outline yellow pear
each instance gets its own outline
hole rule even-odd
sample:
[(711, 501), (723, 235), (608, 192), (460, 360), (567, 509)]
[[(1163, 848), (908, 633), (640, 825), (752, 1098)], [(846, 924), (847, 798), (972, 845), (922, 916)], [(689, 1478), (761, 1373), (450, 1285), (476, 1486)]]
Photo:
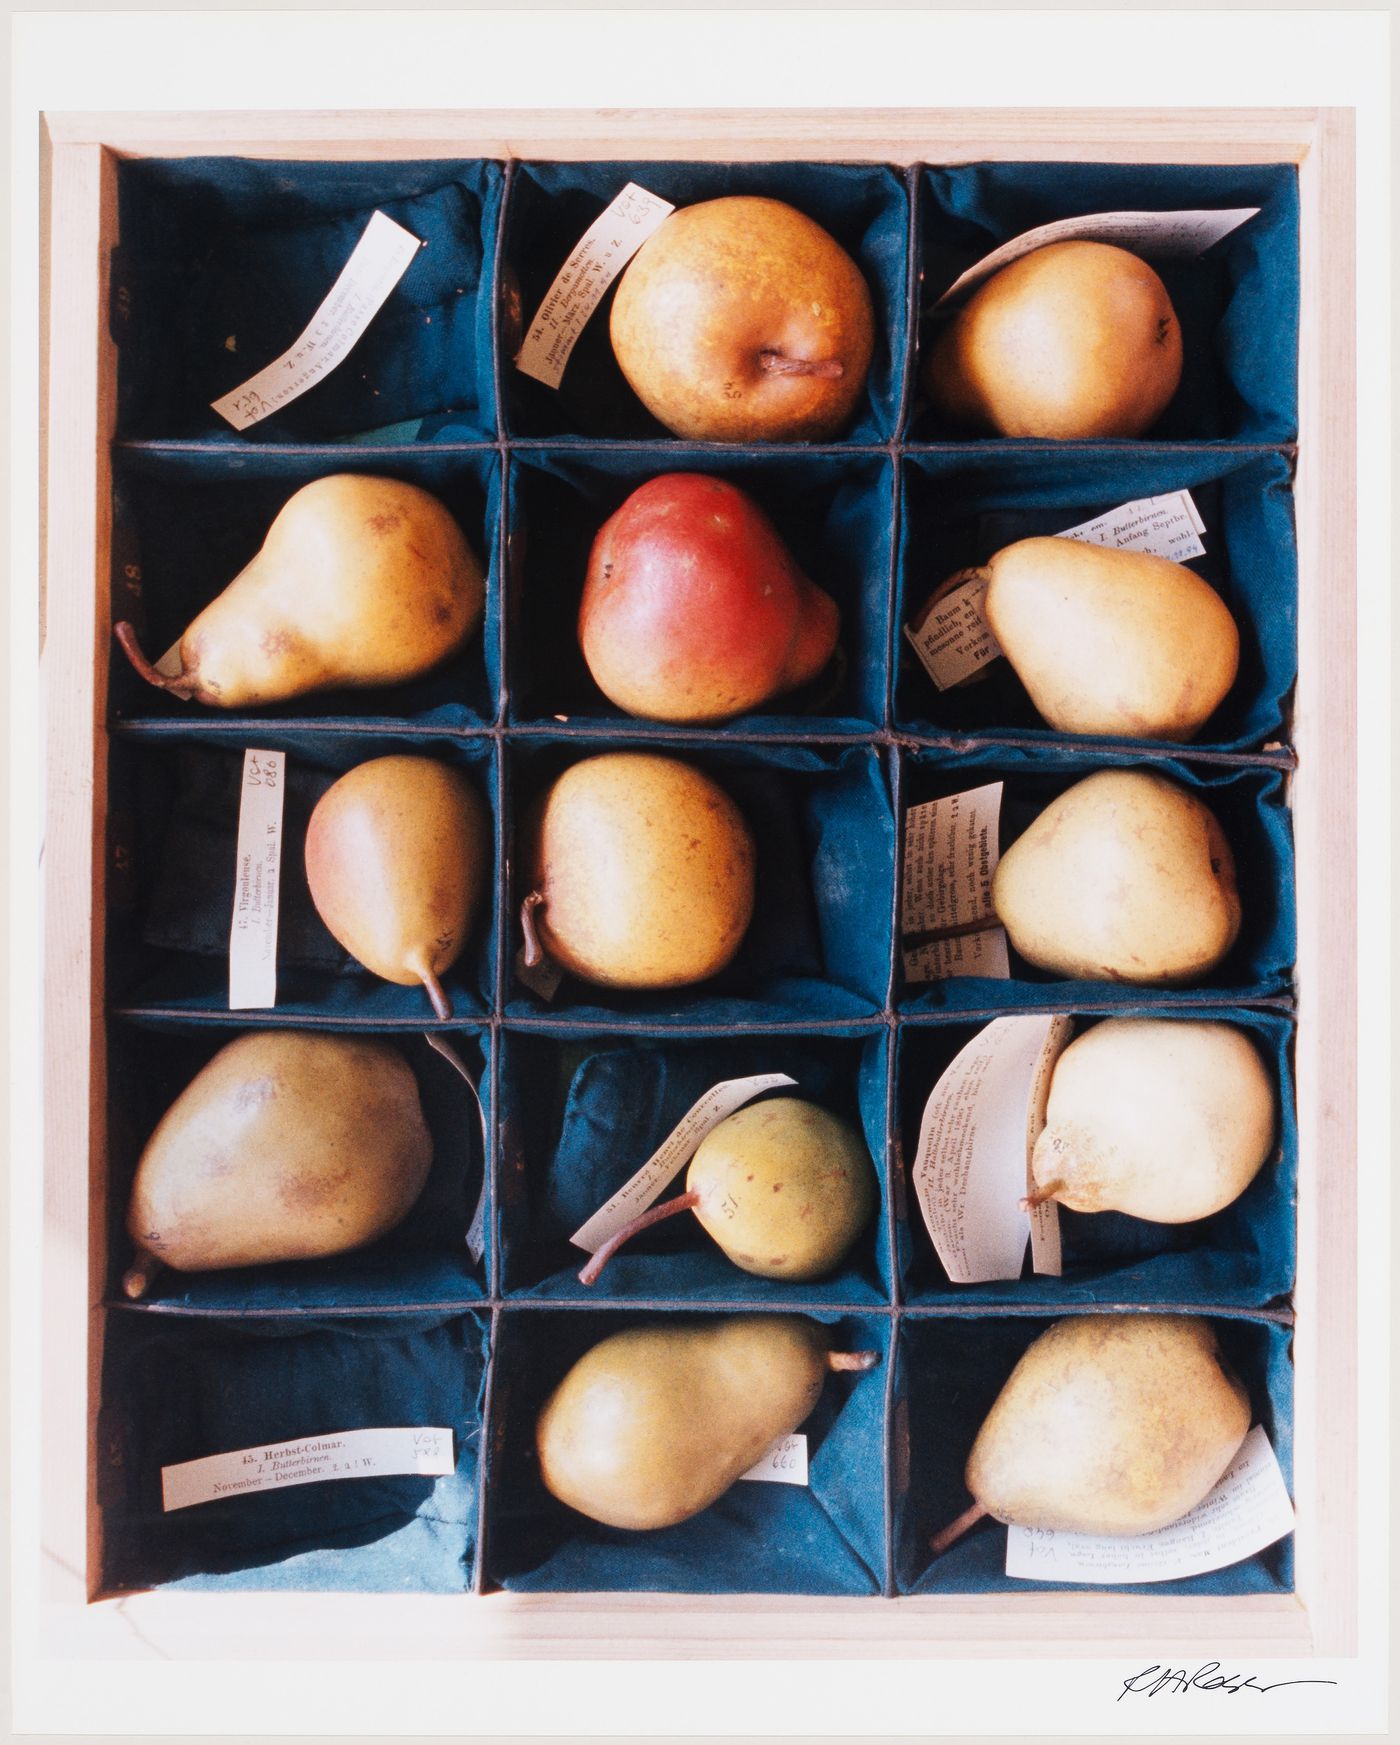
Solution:
[(1193, 738), (1229, 692), (1238, 668), (1239, 634), (1231, 613), (1211, 586), (1185, 566), (1148, 553), (1116, 550), (1062, 538), (1030, 538), (1005, 547), (990, 560), (983, 612), (1000, 646), (1042, 717), (1059, 731), (1183, 742)]
[(1107, 769), (1084, 778), (1052, 801), (1003, 855), (993, 877), (992, 904), (1016, 951), (1035, 966), (1069, 978), (1171, 987), (1204, 976), (1226, 955), (1237, 935), (1241, 919), (1233, 855), (1215, 816), (1203, 802), (1170, 779), (1139, 769)]
[(1090, 241), (1066, 241), (1041, 247), (1002, 268), (977, 289), (940, 332), (925, 365), (925, 384), (936, 405), (953, 419), (990, 428), (1003, 436), (1072, 440), (1143, 435), (1157, 421), (1175, 394), (1182, 370), (1182, 339), (1178, 320), (1161, 279), (1145, 261), (1119, 247)]
[(460, 771), (426, 756), (394, 755), (368, 761), (352, 769), (327, 790), (312, 813), (305, 844), (306, 873), (313, 902), (332, 935), (372, 973), (403, 986), (422, 981), (439, 1019), (451, 1018), (453, 1012), (438, 978), (459, 958), (490, 875), (492, 861), (489, 813), (476, 790)]
[(180, 698), (228, 709), (258, 706), (330, 689), (393, 685), (424, 675), (458, 650), (482, 621), (485, 585), (482, 567), (446, 507), (427, 491), (392, 478), (337, 473), (298, 489), (277, 515), (258, 554), (193, 621), (176, 646), (153, 667), (145, 658), (128, 623), (113, 626), (120, 644), (144, 679)]
[(1073, 1041), (1054, 1065), (1044, 1126), (1033, 1152), (1034, 1204), (1050, 1198), (1076, 1212), (1116, 1211), (1158, 1223), (1174, 1224), (1207, 1217), (1233, 1202), (1251, 1182), (1271, 1152), (1277, 1127), (1277, 1098), (1272, 1077), (1245, 1031), (1221, 1022), (1132, 1019), (1106, 1019)]
[(718, 784), (689, 764), (668, 756), (620, 751), (587, 758), (567, 769), (532, 807), (522, 828), (527, 959), (542, 948), (560, 967), (593, 984), (623, 988), (673, 988), (704, 980), (726, 967), (738, 950), (751, 918), (754, 898), (754, 852), (751, 834), (738, 808)]

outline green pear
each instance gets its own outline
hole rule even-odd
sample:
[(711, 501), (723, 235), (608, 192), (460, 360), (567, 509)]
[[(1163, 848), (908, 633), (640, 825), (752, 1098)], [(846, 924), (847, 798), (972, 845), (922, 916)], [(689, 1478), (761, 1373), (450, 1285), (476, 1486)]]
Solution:
[(160, 1266), (192, 1272), (325, 1256), (357, 1248), (385, 1234), (408, 1214), (427, 1180), (433, 1150), (413, 1072), (397, 1049), (382, 1041), (296, 1030), (245, 1033), (216, 1054), (167, 1110), (141, 1155), (131, 1193), (127, 1227), (138, 1254), (123, 1283), (127, 1295), (139, 1298)]
[(1273, 1079), (1246, 1033), (1232, 1025), (1214, 1022), (1108, 1018), (1072, 1042), (1054, 1065), (1044, 1126), (1033, 1151), (1034, 1204), (1050, 1198), (1077, 1212), (1115, 1211), (1159, 1223), (1174, 1224), (1208, 1217), (1236, 1199), (1254, 1178), (1273, 1149), (1278, 1113)]
[(1103, 769), (1083, 779), (1053, 800), (1002, 856), (993, 877), (991, 900), (1015, 950), (1034, 965), (1062, 976), (1152, 986), (1182, 985), (1206, 974), (1227, 954), (1238, 933), (1241, 917), (1232, 852), (1214, 815), (1202, 801), (1173, 781), (1140, 769)]
[(776, 1438), (795, 1431), (813, 1411), (829, 1370), (866, 1370), (878, 1360), (875, 1352), (843, 1354), (831, 1351), (829, 1330), (803, 1317), (752, 1314), (681, 1325), (651, 1324), (612, 1335), (593, 1347), (568, 1372), (539, 1413), (536, 1438), (541, 1476), (547, 1490), (573, 1509), (607, 1526), (647, 1531), (683, 1522), (711, 1505), (757, 1461)]
[(226, 709), (264, 705), (324, 690), (391, 685), (417, 678), (460, 649), (482, 620), (485, 587), (482, 567), (446, 507), (427, 491), (397, 480), (361, 474), (335, 474), (298, 489), (278, 513), (258, 554), (193, 621), (176, 646), (154, 667), (145, 659), (129, 623), (113, 626), (119, 642), (144, 679), (178, 697)]
[(438, 978), (459, 958), (490, 876), (492, 865), (490, 815), (475, 788), (460, 771), (426, 756), (394, 755), (368, 761), (352, 769), (327, 790), (312, 813), (305, 844), (306, 871), (313, 902), (332, 935), (372, 973), (400, 986), (423, 982), (438, 1018), (448, 1020), (453, 1012)]
[(1062, 732), (1185, 742), (1195, 736), (1230, 691), (1238, 669), (1239, 637), (1235, 621), (1219, 595), (1193, 571), (1160, 556), (1101, 547), (1065, 538), (1031, 538), (1002, 549), (990, 560), (983, 615), (1042, 718)]
[(693, 1210), (699, 1222), (735, 1265), (757, 1276), (797, 1281), (816, 1279), (834, 1271), (870, 1220), (877, 1202), (875, 1171), (864, 1142), (851, 1126), (819, 1106), (797, 1098), (774, 1098), (744, 1107), (717, 1124), (699, 1145), (688, 1167), (684, 1194), (642, 1213), (602, 1245), (579, 1276), (591, 1286), (615, 1251), (639, 1231), (683, 1210)]

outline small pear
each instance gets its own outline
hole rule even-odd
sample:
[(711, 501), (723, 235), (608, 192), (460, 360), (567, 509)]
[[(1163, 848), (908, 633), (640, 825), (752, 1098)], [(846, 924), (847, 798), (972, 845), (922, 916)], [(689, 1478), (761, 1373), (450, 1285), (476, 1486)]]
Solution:
[(1238, 670), (1239, 634), (1231, 613), (1211, 586), (1185, 566), (1148, 553), (1111, 549), (1064, 538), (1031, 538), (1001, 549), (989, 562), (984, 614), (1000, 646), (1044, 720), (1063, 732), (1182, 742), (1192, 739), (1226, 697)]
[(813, 1411), (829, 1370), (868, 1370), (878, 1359), (877, 1352), (835, 1353), (830, 1348), (830, 1329), (798, 1316), (753, 1314), (682, 1325), (653, 1324), (617, 1333), (594, 1346), (569, 1371), (540, 1412), (536, 1437), (541, 1476), (547, 1489), (571, 1508), (605, 1525), (630, 1530), (650, 1530), (682, 1523), (712, 1504), (755, 1463), (778, 1436), (794, 1432)]
[(460, 771), (426, 756), (394, 755), (368, 761), (351, 770), (328, 789), (313, 811), (305, 841), (307, 881), (317, 910), (333, 936), (371, 972), (401, 986), (422, 982), (439, 1019), (450, 1019), (453, 1011), (438, 978), (458, 960), (491, 873), (490, 815), (475, 788)]
[(1208, 1217), (1236, 1199), (1256, 1176), (1273, 1147), (1279, 1113), (1273, 1079), (1245, 1031), (1219, 1022), (1108, 1018), (1077, 1038), (1060, 1056), (1053, 1070), (1045, 1125), (1033, 1150), (1034, 1203), (1051, 1198), (1077, 1212), (1115, 1211), (1154, 1222), (1174, 1224)]
[(688, 1208), (734, 1264), (757, 1276), (797, 1281), (816, 1279), (834, 1271), (871, 1219), (877, 1200), (874, 1168), (864, 1142), (851, 1126), (819, 1106), (798, 1098), (773, 1098), (742, 1108), (716, 1125), (700, 1144), (689, 1163), (684, 1194), (642, 1213), (599, 1248), (579, 1278), (591, 1286), (613, 1254), (637, 1232)]
[(246, 1033), (218, 1052), (172, 1104), (142, 1152), (132, 1189), (126, 1225), (138, 1255), (123, 1282), (127, 1296), (140, 1297), (160, 1266), (193, 1272), (325, 1256), (360, 1247), (386, 1233), (408, 1214), (428, 1178), (433, 1147), (412, 1070), (397, 1049), (381, 1041), (294, 1030)]
[(689, 985), (715, 975), (734, 959), (751, 919), (754, 896), (753, 839), (739, 810), (720, 786), (694, 767), (673, 757), (628, 752), (592, 756), (568, 768), (533, 806), (522, 826), (522, 861), (528, 892), (523, 913), (527, 962), (537, 962), (542, 951), (567, 971), (593, 984), (623, 988), (671, 988)]
[(155, 667), (145, 659), (130, 623), (115, 624), (116, 638), (143, 678), (178, 697), (226, 709), (259, 706), (329, 689), (373, 687), (400, 683), (423, 675), (460, 649), (482, 620), (485, 582), (482, 567), (446, 507), (426, 490), (391, 478), (337, 473), (298, 489), (277, 515), (258, 554), (193, 621), (178, 643)]
[(992, 902), (1015, 950), (1034, 965), (1061, 976), (1153, 986), (1177, 986), (1205, 975), (1227, 954), (1238, 933), (1241, 917), (1232, 851), (1213, 813), (1196, 796), (1169, 779), (1138, 769), (1105, 769), (1084, 778), (1052, 801), (1002, 856), (993, 877)]

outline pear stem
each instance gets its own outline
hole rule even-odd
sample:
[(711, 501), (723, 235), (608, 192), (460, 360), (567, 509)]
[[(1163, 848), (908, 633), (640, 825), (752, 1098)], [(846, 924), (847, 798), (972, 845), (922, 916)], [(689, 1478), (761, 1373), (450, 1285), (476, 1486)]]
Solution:
[(878, 1350), (863, 1350), (854, 1352), (827, 1352), (826, 1359), (828, 1370), (835, 1372), (866, 1372), (878, 1364), (880, 1356)]
[(763, 349), (759, 355), (760, 368), (768, 375), (782, 375), (811, 376), (826, 379), (839, 379), (844, 373), (844, 364), (838, 359), (815, 361), (791, 357), (772, 349)]
[(134, 628), (128, 621), (118, 621), (113, 626), (114, 637), (137, 673), (150, 684), (183, 700), (190, 700), (196, 687), (194, 682), (188, 675), (166, 676), (150, 663), (139, 645)]
[(146, 1248), (138, 1248), (132, 1266), (123, 1274), (122, 1286), (125, 1295), (133, 1300), (143, 1297), (154, 1277), (162, 1270), (164, 1263)]
[(419, 967), (418, 972), (437, 1018), (442, 1021), (450, 1021), (454, 1015), (451, 1003), (435, 973), (429, 967)]
[(934, 1556), (940, 1556), (955, 1542), (989, 1512), (982, 1503), (975, 1503), (930, 1540), (930, 1548)]
[(523, 959), (525, 966), (532, 969), (537, 967), (544, 961), (545, 955), (535, 924), (534, 913), (545, 901), (544, 892), (532, 891), (522, 901), (520, 920), (524, 940)]
[(1021, 1210), (1028, 1212), (1032, 1211), (1040, 1205), (1052, 1199), (1064, 1188), (1065, 1184), (1062, 1180), (1057, 1179), (1046, 1185), (1039, 1186), (1032, 1192), (1022, 1197), (1018, 1203)]
[(677, 1213), (691, 1209), (700, 1203), (700, 1195), (694, 1192), (686, 1192), (674, 1199), (652, 1207), (640, 1214), (612, 1236), (599, 1248), (578, 1275), (580, 1282), (589, 1286), (593, 1285), (614, 1253), (635, 1235)]

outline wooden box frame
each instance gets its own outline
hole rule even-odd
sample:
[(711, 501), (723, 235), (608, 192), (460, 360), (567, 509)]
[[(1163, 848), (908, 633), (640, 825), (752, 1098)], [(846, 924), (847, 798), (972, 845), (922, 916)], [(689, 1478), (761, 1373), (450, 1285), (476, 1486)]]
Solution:
[[(43, 583), (47, 630), (42, 672), (46, 755), (44, 1102), (46, 1164), (42, 1310), (44, 1483), (42, 1509), (46, 1651), (81, 1659), (159, 1653), (176, 1658), (310, 1657), (854, 1657), (1228, 1654), (1345, 1656), (1357, 1652), (1356, 889), (1353, 857), (1326, 850), (1356, 838), (1356, 588), (1354, 132), (1350, 109), (1124, 110), (572, 111), (46, 115), (45, 120)], [(108, 583), (116, 354), (107, 330), (109, 252), (116, 237), (116, 164), (122, 156), (200, 154), (316, 158), (799, 158), (896, 163), (1008, 160), (1297, 164), (1301, 205), (1299, 430), (1296, 502), (1300, 587), (1293, 807), (1297, 863), (1297, 1091), (1300, 1135), (1295, 1420), (1296, 1594), (1209, 1599), (1096, 1593), (844, 1599), (665, 1596), (149, 1594), (96, 1598), (98, 1522), (90, 1463), (101, 1349), (105, 1075), (102, 994)]]

